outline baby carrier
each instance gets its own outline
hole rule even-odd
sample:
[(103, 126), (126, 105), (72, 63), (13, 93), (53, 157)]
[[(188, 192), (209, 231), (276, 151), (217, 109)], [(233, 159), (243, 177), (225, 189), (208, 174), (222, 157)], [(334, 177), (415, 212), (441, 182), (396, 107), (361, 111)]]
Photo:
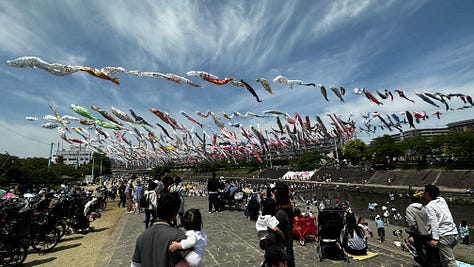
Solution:
[(318, 225), (319, 243), (317, 249), (318, 255), (321, 262), (324, 259), (339, 260), (343, 260), (349, 262), (349, 259), (342, 248), (342, 244), (340, 238), (344, 226), (343, 217), (343, 211), (340, 209), (324, 209), (319, 212), (318, 219)]

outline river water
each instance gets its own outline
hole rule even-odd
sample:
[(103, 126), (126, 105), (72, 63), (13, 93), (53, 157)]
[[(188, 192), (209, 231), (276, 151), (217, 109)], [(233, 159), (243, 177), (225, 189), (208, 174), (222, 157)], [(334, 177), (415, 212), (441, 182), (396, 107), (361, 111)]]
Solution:
[[(316, 188), (311, 189), (305, 189), (300, 195), (304, 196), (305, 199), (313, 199), (313, 196), (319, 202), (326, 196), (330, 199), (332, 204), (335, 205), (336, 198), (340, 201), (349, 201), (351, 207), (357, 218), (360, 216), (373, 219), (376, 214), (383, 216), (382, 206), (386, 206), (390, 212), (390, 224), (405, 225), (405, 209), (410, 203), (409, 199), (397, 196), (391, 202), (388, 194), (380, 194), (372, 193), (356, 192), (341, 190), (327, 190)], [(473, 228), (474, 222), (474, 204), (464, 205), (448, 203), (450, 209), (453, 216), (454, 221), (458, 226), (461, 222), (461, 220), (466, 220), (469, 225)], [(377, 213), (371, 213), (368, 209), (368, 202), (376, 202), (378, 205)], [(403, 216), (403, 220), (396, 222), (393, 217), (392, 208), (394, 208)], [(306, 207), (299, 207), (302, 211), (306, 210)], [(312, 207), (313, 211), (317, 210), (317, 207)]]

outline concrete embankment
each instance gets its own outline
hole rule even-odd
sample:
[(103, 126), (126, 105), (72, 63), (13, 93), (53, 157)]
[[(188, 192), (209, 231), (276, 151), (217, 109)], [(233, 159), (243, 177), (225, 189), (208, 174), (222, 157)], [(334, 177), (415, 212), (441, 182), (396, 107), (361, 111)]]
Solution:
[[(474, 200), (474, 196), (469, 196), (466, 192), (466, 188), (474, 187), (474, 170), (434, 170), (430, 169), (424, 170), (370, 170), (357, 167), (347, 167), (343, 168), (329, 167), (324, 167), (317, 169), (309, 180), (302, 181), (297, 179), (288, 181), (293, 182), (316, 183), (324, 188), (335, 189), (336, 186), (343, 187), (350, 191), (355, 191), (377, 193), (385, 194), (392, 191), (406, 192), (410, 186), (415, 190), (423, 190), (425, 184), (436, 184), (440, 189), (444, 193), (449, 197), (457, 197), (470, 198)], [(275, 180), (279, 179), (290, 169), (274, 168), (272, 169), (265, 169), (253, 172), (227, 172), (223, 171), (217, 172), (217, 176), (222, 176), (227, 179), (245, 179), (259, 181), (267, 178)], [(210, 178), (211, 174), (202, 173), (197, 175), (185, 175), (192, 178), (205, 179)]]

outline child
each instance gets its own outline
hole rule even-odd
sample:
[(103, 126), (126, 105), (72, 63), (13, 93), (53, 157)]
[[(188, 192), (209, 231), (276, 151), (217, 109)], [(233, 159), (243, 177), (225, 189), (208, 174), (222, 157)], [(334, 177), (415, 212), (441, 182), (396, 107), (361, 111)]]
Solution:
[[(185, 249), (189, 248), (194, 247), (194, 251), (200, 256), (199, 262), (200, 260), (199, 266), (203, 265), (202, 264), (202, 259), (205, 248), (207, 244), (208, 239), (206, 234), (201, 230), (203, 224), (201, 214), (199, 209), (188, 209), (184, 214), (183, 219), (183, 225), (186, 230), (186, 234), (187, 238), (178, 242), (174, 241), (170, 244), (169, 249), (172, 252), (179, 249)], [(175, 266), (188, 266), (184, 260), (179, 263)]]
[(462, 238), (462, 243), (466, 245), (469, 245), (469, 229), (465, 220), (462, 220), (461, 224), (459, 225), (459, 229), (461, 240)]
[(308, 206), (306, 210), (305, 215), (307, 217), (312, 217), (313, 215), (311, 208)]
[(385, 241), (385, 232), (384, 223), (379, 215), (378, 214), (375, 218), (375, 222), (378, 234), (380, 238), (380, 241), (383, 242)]
[(283, 232), (278, 228), (279, 221), (275, 218), (276, 207), (276, 203), (274, 199), (265, 198), (267, 199), (262, 200), (262, 213), (258, 217), (256, 224), (257, 235), (260, 240), (260, 248), (265, 250), (265, 262), (271, 266), (287, 266), (287, 259), (285, 250), (285, 240)]
[(366, 238), (373, 237), (373, 234), (370, 228), (369, 227), (367, 222), (366, 222), (364, 217), (359, 217), (358, 222), (358, 226), (359, 226), (364, 230), (365, 236)]

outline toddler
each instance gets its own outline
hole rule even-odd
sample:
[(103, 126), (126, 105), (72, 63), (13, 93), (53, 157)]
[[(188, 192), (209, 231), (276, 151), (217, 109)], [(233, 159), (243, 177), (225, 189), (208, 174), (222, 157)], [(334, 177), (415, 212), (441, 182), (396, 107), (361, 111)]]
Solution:
[[(170, 244), (169, 249), (172, 252), (179, 249), (186, 249), (194, 247), (194, 251), (199, 255), (199, 266), (203, 265), (202, 264), (202, 259), (205, 248), (207, 244), (208, 239), (206, 234), (202, 230), (202, 226), (203, 224), (201, 214), (199, 209), (188, 209), (184, 214), (182, 224), (186, 230), (186, 234), (187, 238), (182, 240), (179, 242), (174, 241)], [(184, 260), (179, 263), (175, 266), (190, 266)]]

